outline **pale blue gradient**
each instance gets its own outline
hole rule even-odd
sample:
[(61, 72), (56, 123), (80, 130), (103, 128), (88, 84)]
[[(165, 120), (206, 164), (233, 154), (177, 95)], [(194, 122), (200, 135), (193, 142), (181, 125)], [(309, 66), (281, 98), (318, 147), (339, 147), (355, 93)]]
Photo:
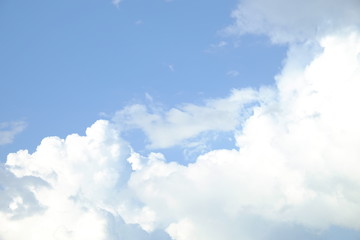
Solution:
[[(118, 8), (106, 0), (47, 1), (43, 0), (26, 1), (22, 0), (5, 0), (0, 3), (0, 79), (1, 83), (0, 106), (0, 122), (22, 120), (28, 123), (27, 129), (16, 138), (14, 143), (0, 147), (0, 157), (3, 162), (7, 154), (22, 148), (34, 150), (43, 137), (55, 135), (62, 137), (75, 132), (81, 133), (99, 117), (99, 113), (111, 114), (129, 103), (142, 102), (146, 93), (150, 94), (155, 100), (169, 107), (184, 102), (199, 102), (205, 98), (221, 97), (228, 94), (230, 89), (251, 86), (255, 87), (273, 82), (273, 77), (278, 71), (285, 53), (285, 47), (271, 45), (266, 38), (247, 36), (240, 38), (232, 38), (221, 35), (221, 30), (231, 23), (230, 12), (236, 5), (236, 1), (146, 1), (134, 0), (122, 2)], [(229, 71), (238, 71), (237, 76), (228, 76)], [(217, 47), (222, 41), (227, 43), (227, 46)]]

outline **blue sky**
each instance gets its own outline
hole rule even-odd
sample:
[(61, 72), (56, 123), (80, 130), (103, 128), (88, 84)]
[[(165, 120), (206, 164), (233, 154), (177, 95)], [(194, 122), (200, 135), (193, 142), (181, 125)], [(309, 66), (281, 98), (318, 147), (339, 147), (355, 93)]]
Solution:
[(0, 238), (5, 240), (34, 238), (39, 239), (119, 239), (160, 240), (275, 239), (354, 240), (360, 238), (360, 196), (357, 190), (360, 186), (359, 171), (360, 113), (358, 108), (360, 85), (360, 5), (358, 0), (236, 0), (220, 1), (156, 0), (124, 0), (118, 3), (107, 0), (44, 1), (4, 0), (0, 2), (0, 172), (0, 227)]
[(230, 13), (237, 1), (207, 3), (200, 1), (193, 2), (181, 1), (168, 2), (162, 1), (126, 1), (116, 8), (110, 1), (59, 1), (55, 2), (35, 1), (2, 1), (0, 26), (2, 34), (1, 43), (1, 79), (3, 91), (1, 95), (1, 122), (22, 121), (27, 122), (27, 127), (12, 145), (1, 146), (1, 157), (3, 161), (7, 153), (22, 148), (34, 149), (44, 136), (63, 136), (74, 132), (83, 133), (85, 128), (100, 117), (99, 113), (111, 114), (129, 103), (144, 101), (146, 93), (168, 107), (185, 102), (200, 102), (205, 98), (219, 97), (228, 94), (229, 89), (272, 83), (274, 74), (279, 71), (285, 52), (285, 47), (271, 46), (269, 40), (263, 37), (245, 36), (239, 39), (221, 34), (221, 30), (231, 23)]

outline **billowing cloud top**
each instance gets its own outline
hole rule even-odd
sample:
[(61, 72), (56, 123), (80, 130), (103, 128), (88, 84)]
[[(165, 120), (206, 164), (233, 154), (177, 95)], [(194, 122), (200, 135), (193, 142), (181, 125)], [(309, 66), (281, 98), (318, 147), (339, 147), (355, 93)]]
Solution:
[[(206, 101), (204, 105), (187, 104), (167, 111), (156, 111), (142, 105), (133, 105), (120, 110), (111, 121), (99, 120), (87, 129), (85, 137), (74, 134), (62, 139), (55, 137), (45, 138), (34, 153), (23, 150), (8, 155), (6, 164), (0, 171), (0, 238), (5, 240), (46, 239), (155, 239), (160, 240), (277, 239), (292, 231), (308, 234), (318, 234), (332, 226), (360, 231), (360, 145), (360, 110), (357, 105), (360, 101), (360, 34), (352, 25), (357, 23), (358, 19), (354, 12), (360, 6), (358, 1), (304, 1), (300, 4), (294, 1), (263, 1), (242, 1), (234, 14), (237, 18), (236, 26), (247, 32), (266, 33), (275, 41), (290, 42), (288, 56), (274, 86), (257, 89), (233, 90), (229, 97)], [(212, 150), (199, 156), (190, 164), (184, 165), (177, 161), (167, 161), (163, 154), (156, 152), (143, 156), (132, 149), (130, 145), (119, 136), (129, 128), (138, 128), (146, 134), (153, 150), (170, 147), (209, 131), (233, 133), (236, 144), (233, 148)], [(325, 25), (326, 34), (312, 39), (317, 43), (292, 44), (294, 39), (313, 34), (312, 24), (321, 27)], [(317, 15), (309, 10), (322, 8), (323, 12)], [(302, 23), (300, 15), (307, 20)]]

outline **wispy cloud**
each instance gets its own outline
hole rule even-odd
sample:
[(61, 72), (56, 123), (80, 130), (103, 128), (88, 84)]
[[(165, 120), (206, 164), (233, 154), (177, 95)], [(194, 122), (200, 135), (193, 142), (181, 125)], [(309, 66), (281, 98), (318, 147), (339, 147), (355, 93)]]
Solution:
[(245, 89), (241, 90), (234, 90), (228, 98), (207, 100), (204, 105), (186, 104), (178, 108), (174, 108), (167, 110), (157, 108), (151, 109), (144, 105), (135, 105), (129, 106), (115, 114), (114, 120), (126, 129), (137, 128), (142, 130), (146, 134), (150, 141), (149, 148), (165, 148), (181, 144), (186, 140), (195, 137), (202, 132), (211, 131), (233, 131), (240, 124), (241, 114), (245, 114), (244, 110), (245, 105), (255, 101), (259, 100), (258, 93), (251, 89)]
[(143, 20), (139, 19), (135, 21), (135, 25), (142, 25), (143, 24)]
[(211, 47), (214, 48), (221, 48), (226, 46), (229, 44), (225, 41), (221, 41), (215, 44), (212, 44)]
[(0, 145), (3, 145), (12, 143), (14, 140), (16, 135), (20, 133), (25, 129), (27, 125), (25, 122), (21, 121), (15, 121), (11, 122), (0, 122)]
[(229, 77), (235, 77), (239, 76), (240, 73), (236, 70), (231, 70), (226, 73)]
[(218, 50), (223, 49), (228, 46), (228, 42), (223, 40), (220, 41), (216, 43), (210, 44), (208, 48), (204, 51), (208, 53), (216, 52)]
[(119, 6), (122, 1), (123, 0), (112, 0), (112, 2), (116, 7), (120, 7)]

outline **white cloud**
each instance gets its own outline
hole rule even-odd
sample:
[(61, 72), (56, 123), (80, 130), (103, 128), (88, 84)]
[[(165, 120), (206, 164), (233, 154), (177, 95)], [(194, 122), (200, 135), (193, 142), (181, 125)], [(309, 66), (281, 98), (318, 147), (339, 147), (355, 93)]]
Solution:
[(214, 53), (222, 49), (224, 49), (230, 44), (226, 41), (222, 40), (216, 43), (210, 44), (208, 48), (204, 51), (207, 53)]
[(229, 44), (225, 41), (221, 41), (215, 44), (211, 44), (210, 47), (213, 48), (222, 48), (228, 45)]
[(185, 140), (195, 137), (202, 132), (211, 131), (233, 131), (239, 125), (241, 117), (246, 104), (249, 104), (258, 99), (258, 94), (255, 90), (249, 89), (243, 89), (241, 90), (234, 90), (229, 97), (221, 99), (207, 100), (203, 106), (191, 104), (185, 104), (178, 108), (173, 108), (167, 111), (160, 109), (150, 109), (143, 105), (131, 105), (116, 113), (114, 120), (124, 127), (131, 128), (139, 128), (143, 130), (149, 139), (150, 143), (149, 148), (165, 148), (184, 143)]
[[(207, 239), (277, 239), (276, 234), (283, 232), (295, 225), (316, 232), (334, 225), (359, 230), (360, 196), (357, 190), (360, 186), (359, 168), (360, 112), (356, 105), (359, 101), (360, 81), (360, 35), (355, 33), (324, 38), (320, 43), (323, 50), (306, 64), (303, 54), (313, 49), (306, 46), (291, 47), (283, 72), (277, 76), (276, 87), (260, 90), (234, 90), (229, 97), (207, 101), (203, 106), (189, 104), (169, 111), (156, 110), (152, 113), (142, 105), (130, 106), (117, 114), (116, 124), (132, 125), (143, 128), (154, 143), (173, 144), (204, 131), (234, 131), (238, 148), (214, 150), (199, 156), (194, 163), (185, 166), (175, 162), (167, 162), (164, 155), (156, 152), (144, 157), (133, 151), (118, 135), (118, 127), (104, 120), (98, 121), (86, 131), (86, 136), (71, 135), (64, 139), (53, 137), (45, 138), (33, 154), (23, 150), (9, 155), (6, 164), (6, 169), (0, 172), (0, 190), (3, 196), (0, 202), (0, 237), (4, 239), (26, 239), (31, 236), (37, 239), (115, 239), (121, 237), (125, 239)], [(241, 114), (244, 104), (257, 100), (257, 105), (247, 106), (254, 111), (243, 120)], [(180, 135), (190, 127), (191, 132)], [(157, 140), (156, 133), (163, 135)]]
[(302, 41), (316, 38), (320, 38), (327, 34), (337, 31), (341, 31), (345, 28), (354, 27), (358, 27), (360, 23), (360, 2), (357, 0), (305, 0), (301, 1), (295, 0), (242, 0), (235, 11), (233, 11), (232, 16), (235, 20), (235, 24), (228, 28), (226, 32), (233, 33), (238, 33), (242, 34), (247, 33), (264, 34), (269, 36), (275, 42), (285, 42)]
[(12, 122), (0, 122), (0, 145), (3, 145), (8, 144), (13, 142), (16, 135), (20, 133), (25, 129), (27, 124), (25, 122), (21, 121), (16, 121)]
[(92, 239), (96, 240), (115, 239), (125, 235), (130, 239), (151, 239), (149, 234), (139, 228), (135, 228), (124, 223), (120, 215), (121, 205), (127, 201), (126, 197), (122, 197), (126, 183), (131, 171), (130, 164), (125, 160), (129, 155), (129, 147), (120, 139), (113, 126), (106, 121), (100, 120), (86, 130), (86, 136), (80, 136), (76, 134), (70, 135), (64, 140), (57, 137), (49, 137), (44, 139), (33, 154), (29, 154), (25, 149), (15, 153), (9, 154), (5, 167), (0, 173), (1, 198), (0, 203), (0, 239), (16, 239), (21, 240), (30, 239)]
[[(146, 157), (133, 152), (130, 156), (130, 149), (118, 136), (117, 128), (106, 121), (99, 121), (87, 130), (87, 136), (71, 135), (64, 139), (53, 137), (44, 139), (33, 155), (24, 150), (9, 155), (6, 165), (7, 169), (1, 171), (0, 184), (3, 198), (0, 202), (0, 237), (4, 239), (26, 239), (30, 236), (37, 239), (110, 239), (122, 237), (126, 239), (170, 239), (163, 231), (160, 238), (151, 238), (157, 229), (165, 231), (175, 240), (189, 239), (264, 239), (277, 239), (272, 235), (289, 225), (298, 224), (313, 229), (325, 229), (333, 224), (359, 230), (360, 196), (357, 190), (360, 184), (359, 169), (360, 113), (355, 103), (359, 102), (360, 52), (360, 35), (350, 34), (344, 37), (340, 36), (327, 38), (321, 42), (325, 50), (301, 70), (295, 63), (299, 49), (292, 50), (282, 74), (277, 77), (277, 89), (269, 90), (273, 94), (251, 91), (251, 98), (262, 99), (254, 109), (254, 113), (243, 124), (242, 131), (235, 134), (239, 149), (211, 151), (199, 157), (195, 163), (184, 166), (176, 162), (167, 163), (162, 154), (153, 153)], [(234, 91), (230, 97), (207, 102), (204, 106), (186, 105), (182, 110), (187, 118), (191, 112), (191, 121), (172, 121), (173, 126), (190, 126), (192, 121), (198, 129), (197, 118), (205, 121), (201, 111), (209, 118), (218, 114), (221, 109), (237, 111), (243, 102), (237, 99), (245, 93)], [(125, 120), (139, 124), (136, 120), (153, 119), (163, 124), (164, 115), (146, 113), (141, 106), (132, 106), (135, 110)], [(218, 121), (234, 130), (233, 118), (227, 117)], [(208, 125), (201, 131), (225, 130), (217, 123)], [(170, 135), (178, 133), (169, 127), (156, 130)], [(142, 229), (130, 224), (138, 224)]]
[(190, 235), (195, 239), (263, 239), (256, 235), (260, 231), (269, 231), (266, 239), (271, 239), (271, 230), (268, 225), (275, 229), (287, 224), (297, 224), (314, 229), (325, 229), (334, 225), (360, 230), (359, 217), (360, 211), (360, 195), (357, 190), (360, 186), (359, 168), (360, 143), (360, 111), (356, 104), (360, 101), (360, 62), (358, 57), (360, 53), (360, 34), (349, 34), (345, 36), (336, 36), (325, 38), (321, 43), (324, 49), (322, 53), (301, 70), (294, 63), (298, 55), (294, 49), (289, 57), (288, 64), (277, 78), (278, 88), (273, 98), (263, 102), (255, 110), (254, 114), (244, 123), (242, 131), (236, 135), (239, 150), (216, 150), (200, 156), (196, 162), (186, 167), (178, 164), (152, 161), (132, 175), (129, 185), (139, 198), (158, 215), (156, 226), (166, 225), (169, 234), (176, 240), (188, 239)]
[[(333, 19), (333, 25), (325, 31), (335, 30), (332, 34), (316, 35), (320, 40), (316, 43), (290, 43), (288, 55), (283, 70), (276, 78), (276, 85), (271, 88), (233, 90), (229, 97), (205, 101), (204, 105), (186, 104), (169, 110), (141, 105), (131, 105), (117, 113), (112, 123), (102, 120), (87, 129), (85, 137), (74, 134), (62, 139), (55, 137), (45, 138), (32, 155), (24, 150), (9, 155), (5, 167), (0, 169), (0, 239), (6, 239), (69, 239), (148, 239), (199, 240), (242, 239), (247, 240), (278, 239), (278, 233), (283, 233), (296, 226), (303, 231), (318, 234), (334, 225), (360, 231), (360, 174), (360, 126), (360, 94), (360, 34), (352, 28), (339, 31), (340, 27), (356, 19), (351, 15), (342, 19), (344, 12), (352, 12), (339, 3), (339, 11), (332, 10), (331, 5), (338, 1), (328, 1), (322, 16)], [(152, 148), (166, 148), (184, 142), (208, 131), (230, 131), (235, 135), (237, 147), (210, 151), (198, 157), (196, 161), (186, 166), (176, 162), (167, 162), (163, 154), (154, 152), (145, 157), (135, 152), (119, 136), (118, 128), (124, 131), (133, 128), (140, 128), (146, 133)], [(301, 14), (321, 25), (322, 21), (314, 14), (306, 11), (324, 2), (318, 1), (295, 7), (288, 25), (272, 4), (284, 4), (277, 7), (292, 9), (286, 2), (275, 0), (269, 3), (256, 0), (252, 2), (244, 1), (239, 5), (249, 13), (256, 10), (259, 14), (245, 19), (252, 22), (246, 31), (269, 34), (274, 41), (291, 42), (299, 39), (299, 33), (303, 33), (306, 38), (312, 34), (309, 23), (305, 22), (293, 31)], [(342, 4), (353, 4), (353, 9), (357, 9), (358, 2), (346, 1)], [(270, 25), (261, 26), (263, 17)]]

